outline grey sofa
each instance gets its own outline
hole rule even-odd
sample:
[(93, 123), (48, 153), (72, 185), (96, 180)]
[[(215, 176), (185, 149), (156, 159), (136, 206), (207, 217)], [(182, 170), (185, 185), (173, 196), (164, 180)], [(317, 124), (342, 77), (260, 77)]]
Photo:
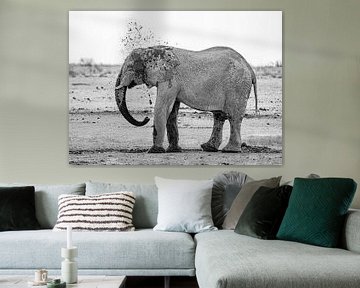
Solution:
[(200, 288), (264, 287), (360, 287), (360, 211), (350, 211), (345, 222), (343, 249), (331, 249), (291, 242), (275, 240), (261, 240), (237, 234), (229, 230), (222, 230), (197, 234), (193, 236), (186, 233), (153, 231), (157, 218), (157, 190), (155, 185), (114, 184), (88, 182), (82, 185), (64, 185), (55, 187), (40, 185), (36, 185), (35, 202), (39, 221), (44, 229), (31, 231), (0, 232), (0, 275), (33, 273), (34, 269), (47, 268), (51, 275), (59, 274), (61, 262), (60, 249), (66, 245), (66, 232), (55, 232), (50, 229), (55, 223), (57, 211), (57, 197), (61, 194), (84, 194), (91, 195), (119, 191), (133, 191), (137, 197), (133, 215), (133, 221), (136, 228), (135, 232), (73, 232), (73, 242), (78, 248), (79, 255), (77, 259), (80, 274), (130, 275), (137, 276), (167, 276), (196, 276)]
[[(91, 195), (110, 192), (123, 191), (133, 191), (136, 196), (136, 202), (133, 213), (133, 221), (136, 231), (132, 232), (73, 232), (73, 244), (78, 247), (78, 256), (77, 260), (80, 274), (160, 276), (194, 276), (195, 244), (192, 237), (186, 233), (176, 233), (152, 231), (157, 221), (157, 189), (155, 185), (113, 184), (89, 182), (85, 184), (69, 185), (35, 185), (35, 202), (37, 217), (43, 229), (39, 230), (0, 232), (0, 275), (33, 273), (35, 269), (46, 268), (53, 275), (59, 275), (62, 259), (60, 254), (61, 248), (66, 246), (66, 232), (56, 232), (51, 229), (56, 224), (57, 212), (57, 197), (62, 194)], [(0, 186), (14, 186), (14, 184), (0, 184)]]
[(294, 287), (299, 288), (312, 287), (340, 288), (360, 287), (360, 211), (352, 211), (348, 215), (346, 223), (344, 249), (324, 248), (295, 242), (275, 240), (263, 240), (237, 234), (230, 230), (225, 230), (195, 235), (196, 249), (195, 263), (197, 280), (201, 288), (240, 288), (246, 287), (257, 288), (264, 287), (287, 288)]

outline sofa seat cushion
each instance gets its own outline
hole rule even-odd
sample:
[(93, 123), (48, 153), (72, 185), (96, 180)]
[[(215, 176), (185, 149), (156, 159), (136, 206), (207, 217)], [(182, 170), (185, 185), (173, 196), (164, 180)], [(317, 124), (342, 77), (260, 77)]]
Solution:
[(243, 235), (240, 235), (228, 230), (221, 230), (212, 232), (202, 233), (195, 236), (196, 248), (195, 266), (198, 283), (200, 288), (244, 288), (249, 287), (253, 288), (268, 287), (282, 288), (325, 287), (331, 288), (346, 287), (356, 287), (360, 281), (360, 254), (341, 249), (319, 247), (295, 242), (276, 240), (263, 240)]
[[(73, 232), (73, 244), (78, 247), (78, 255), (77, 260), (79, 270), (104, 269), (115, 269), (119, 270), (134, 269), (194, 269), (195, 245), (191, 236), (185, 233), (152, 231), (152, 229), (145, 229), (131, 232)], [(66, 247), (66, 232), (60, 232), (49, 230), (32, 230), (30, 231), (2, 232), (0, 239), (0, 269), (31, 269), (36, 270), (40, 267), (48, 269), (60, 269), (62, 259), (60, 254), (61, 252), (61, 247)]]

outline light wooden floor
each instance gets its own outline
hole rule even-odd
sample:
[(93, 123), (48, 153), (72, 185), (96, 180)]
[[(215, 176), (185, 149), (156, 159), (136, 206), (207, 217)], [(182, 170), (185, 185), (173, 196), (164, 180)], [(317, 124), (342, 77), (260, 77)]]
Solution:
[[(164, 277), (134, 277), (128, 276), (127, 279), (126, 284), (126, 288), (133, 288), (137, 287), (146, 288), (163, 288), (164, 286)], [(198, 288), (197, 282), (195, 277), (171, 277), (170, 283), (170, 287), (173, 288)]]

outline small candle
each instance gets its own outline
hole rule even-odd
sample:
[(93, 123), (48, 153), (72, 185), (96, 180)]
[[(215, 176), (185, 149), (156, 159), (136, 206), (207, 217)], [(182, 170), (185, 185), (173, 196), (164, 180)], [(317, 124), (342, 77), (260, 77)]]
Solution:
[(70, 226), (67, 226), (67, 247), (68, 249), (72, 248), (72, 226), (68, 225)]

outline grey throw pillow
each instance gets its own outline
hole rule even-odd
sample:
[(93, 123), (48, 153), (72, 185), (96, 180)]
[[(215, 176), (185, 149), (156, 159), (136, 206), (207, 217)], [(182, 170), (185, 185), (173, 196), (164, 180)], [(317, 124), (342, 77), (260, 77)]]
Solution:
[(281, 175), (280, 177), (276, 177), (262, 180), (254, 181), (244, 184), (241, 189), (237, 196), (233, 202), (230, 209), (225, 218), (222, 227), (228, 230), (234, 230), (244, 210), (252, 197), (258, 189), (262, 186), (272, 188), (278, 187), (281, 179)]
[(159, 210), (157, 220), (157, 224), (153, 230), (182, 232), (195, 233), (216, 230), (218, 229), (214, 227), (211, 212), (211, 200), (213, 180), (198, 181), (192, 180), (177, 180), (155, 177), (155, 182), (158, 189), (158, 200)]
[(133, 211), (133, 223), (136, 229), (151, 228), (155, 226), (157, 222), (158, 206), (158, 197), (157, 188), (155, 184), (144, 184), (122, 183), (114, 183), (92, 182), (86, 182), (86, 195), (88, 196), (121, 191), (129, 191), (133, 192), (136, 198), (135, 205)]
[(241, 188), (245, 183), (254, 180), (246, 174), (241, 172), (235, 171), (227, 171), (221, 173), (214, 177), (214, 183), (212, 191), (212, 201), (211, 205), (212, 213), (214, 224), (217, 228), (221, 228), (225, 218), (234, 200), (239, 192)]
[(35, 197), (36, 215), (39, 222), (42, 228), (50, 229), (54, 227), (56, 223), (58, 214), (58, 197), (63, 194), (80, 195), (85, 195), (85, 183), (82, 184), (60, 185), (35, 185)]
[[(317, 174), (312, 173), (303, 178), (314, 179), (316, 179), (321, 177)], [(294, 179), (292, 179), (292, 180), (284, 182), (282, 185), (285, 185), (294, 186)]]

